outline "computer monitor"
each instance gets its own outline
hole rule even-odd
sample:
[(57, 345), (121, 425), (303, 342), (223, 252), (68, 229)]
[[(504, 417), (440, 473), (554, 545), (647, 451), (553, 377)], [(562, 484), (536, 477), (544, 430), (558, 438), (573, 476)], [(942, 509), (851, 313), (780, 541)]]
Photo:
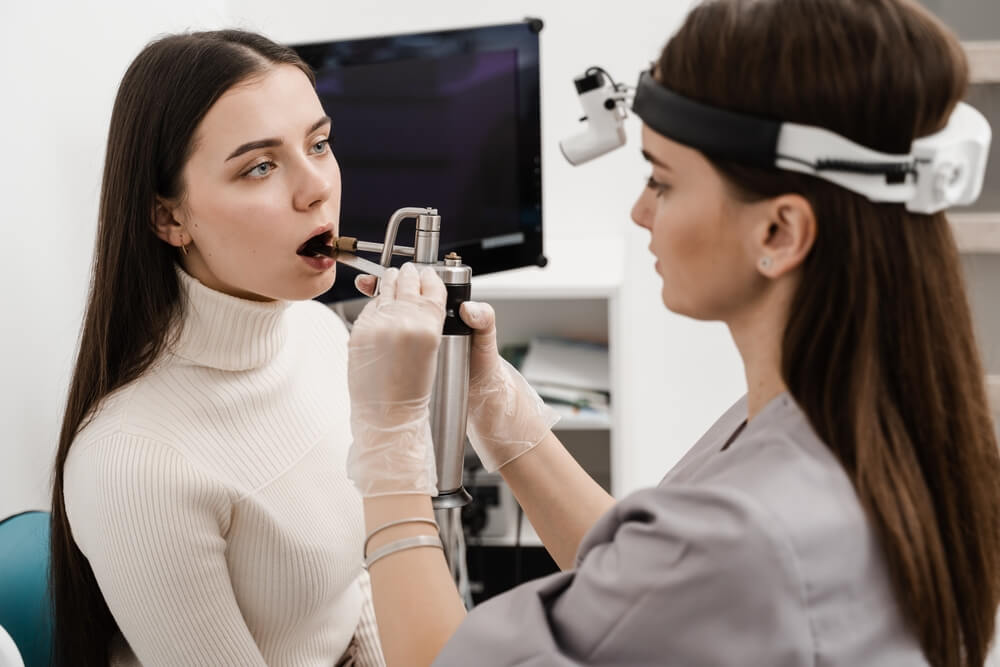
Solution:
[[(332, 122), (332, 147), (342, 171), (341, 235), (382, 243), (388, 218), (401, 207), (435, 207), (441, 216), (440, 253), (456, 251), (477, 275), (546, 262), (542, 252), (540, 104), (538, 36), (543, 23), (535, 18), (519, 23), (361, 39), (291, 45), (316, 73), (318, 95)], [(336, 285), (318, 299), (328, 303), (360, 296), (353, 284), (354, 270), (339, 264)], [(414, 225), (409, 221), (401, 227), (396, 244), (413, 245)]]

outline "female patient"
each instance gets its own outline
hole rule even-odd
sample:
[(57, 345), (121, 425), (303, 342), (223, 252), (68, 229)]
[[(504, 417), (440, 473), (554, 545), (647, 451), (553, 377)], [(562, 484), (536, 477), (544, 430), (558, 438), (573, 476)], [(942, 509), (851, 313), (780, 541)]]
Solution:
[(335, 276), (333, 261), (297, 255), (308, 238), (338, 231), (340, 172), (330, 147), (331, 123), (316, 96), (312, 72), (293, 52), (260, 36), (234, 30), (164, 37), (148, 46), (126, 71), (114, 106), (107, 149), (93, 279), (55, 467), (51, 547), (57, 665), (287, 665), (382, 664), (366, 580), (359, 565), (363, 533), (361, 500), (343, 470), (349, 442), (345, 326), (325, 307), (308, 299), (329, 290)]

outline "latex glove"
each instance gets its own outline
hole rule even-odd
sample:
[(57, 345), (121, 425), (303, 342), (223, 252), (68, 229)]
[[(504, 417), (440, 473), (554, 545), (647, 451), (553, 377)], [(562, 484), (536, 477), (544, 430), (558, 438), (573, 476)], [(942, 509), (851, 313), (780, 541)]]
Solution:
[(431, 268), (419, 272), (411, 262), (399, 270), (389, 269), (383, 277), (380, 294), (367, 305), (355, 322), (350, 336), (348, 371), (353, 441), (348, 456), (347, 473), (364, 497), (411, 493), (436, 495), (436, 473), (431, 433), (429, 406), (435, 377), (437, 354), (445, 315), (446, 287)]
[(494, 472), (538, 445), (560, 417), (550, 406), (546, 405), (523, 376), (499, 354), (496, 339), (495, 312), (489, 304), (470, 301), (462, 304), (460, 316), (474, 330), (471, 348), (468, 421), (468, 435), (472, 445), (487, 471)]
[[(486, 470), (492, 473), (536, 446), (559, 420), (559, 414), (544, 403), (537, 393), (517, 370), (499, 355), (496, 339), (495, 312), (489, 304), (469, 301), (463, 304), (460, 311), (461, 318), (474, 330), (470, 355), (470, 373), (468, 423), (467, 431), (470, 441)], [(355, 280), (356, 287), (363, 293), (370, 296), (375, 286), (374, 276), (360, 275)]]

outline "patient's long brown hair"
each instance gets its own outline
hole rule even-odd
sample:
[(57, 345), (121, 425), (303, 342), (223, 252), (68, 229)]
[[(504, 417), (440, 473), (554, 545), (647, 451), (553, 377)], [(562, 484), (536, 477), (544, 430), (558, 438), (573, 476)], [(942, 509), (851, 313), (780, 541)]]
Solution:
[(100, 201), (98, 230), (92, 278), (78, 355), (70, 387), (54, 469), (51, 532), (50, 585), (54, 609), (54, 663), (58, 666), (106, 667), (109, 663), (109, 642), (119, 629), (102, 595), (90, 565), (73, 540), (63, 497), (63, 471), (69, 449), (78, 431), (106, 395), (141, 376), (163, 349), (170, 328), (179, 311), (180, 288), (175, 270), (176, 250), (155, 236), (152, 224), (156, 195), (171, 199), (183, 196), (182, 169), (191, 152), (195, 129), (215, 101), (233, 86), (278, 64), (297, 65), (312, 81), (314, 75), (292, 50), (257, 34), (233, 30), (167, 36), (148, 45), (130, 65), (119, 87), (111, 118)]
[[(900, 205), (878, 204), (810, 176), (751, 168), (714, 161), (738, 195), (753, 201), (792, 191), (806, 196), (817, 214), (818, 238), (806, 261), (783, 340), (783, 377), (819, 435), (844, 465), (879, 535), (900, 609), (932, 665), (942, 667), (982, 666), (992, 637), (1000, 593), (1000, 462), (956, 246), (944, 213), (917, 216)], [(966, 90), (969, 69), (959, 42), (932, 16), (908, 0), (710, 0), (696, 8), (664, 50), (656, 66), (657, 79), (680, 94), (721, 107), (829, 129), (884, 153), (907, 153), (913, 139), (938, 131)]]

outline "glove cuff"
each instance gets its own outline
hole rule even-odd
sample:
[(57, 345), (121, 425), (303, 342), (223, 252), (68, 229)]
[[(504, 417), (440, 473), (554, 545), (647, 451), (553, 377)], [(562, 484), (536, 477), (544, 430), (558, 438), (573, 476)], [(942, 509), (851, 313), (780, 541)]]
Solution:
[(489, 378), (481, 378), (470, 391), (468, 436), (472, 445), (487, 471), (494, 472), (536, 446), (559, 420), (561, 416), (544, 402), (523, 376), (505, 360), (501, 359)]
[(363, 497), (399, 494), (416, 494), (437, 495), (437, 478), (429, 416), (425, 408), (415, 419), (388, 427), (376, 425), (352, 413), (351, 425), (354, 442), (349, 451), (347, 465), (347, 475), (354, 483)]

